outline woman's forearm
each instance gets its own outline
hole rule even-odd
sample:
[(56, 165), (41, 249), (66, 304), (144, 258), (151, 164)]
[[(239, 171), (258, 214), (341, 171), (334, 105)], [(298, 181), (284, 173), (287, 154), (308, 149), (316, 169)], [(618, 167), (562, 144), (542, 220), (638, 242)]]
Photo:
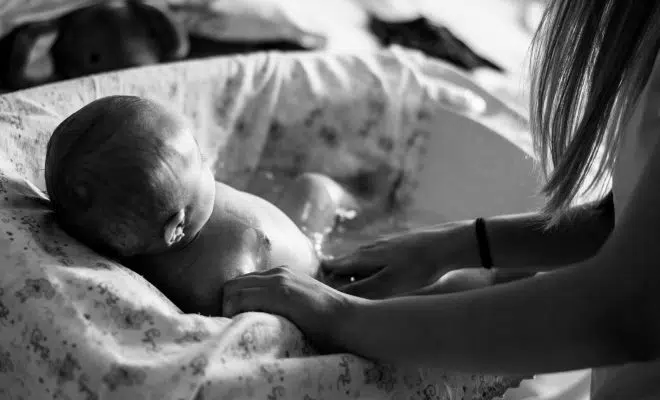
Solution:
[[(494, 267), (500, 270), (516, 272), (528, 271), (532, 272), (547, 271), (584, 260), (594, 255), (606, 240), (612, 230), (614, 218), (613, 211), (607, 205), (611, 199), (610, 195), (602, 202), (583, 205), (570, 210), (568, 214), (557, 226), (546, 229), (544, 217), (539, 213), (531, 213), (501, 216), (487, 218), (485, 223)], [(478, 247), (473, 221), (455, 224), (454, 230), (462, 249), (457, 252), (456, 266), (461, 267), (474, 266), (479, 263)]]
[(606, 273), (598, 272), (603, 266), (592, 258), (584, 263), (525, 280), (471, 291), (445, 295), (415, 296), (377, 301), (360, 301), (350, 312), (339, 334), (346, 350), (378, 361), (470, 372), (514, 374), (540, 373), (635, 361), (629, 345), (635, 340), (625, 335), (626, 313), (635, 306), (632, 293), (639, 290), (639, 284), (630, 279), (622, 284), (623, 274), (612, 269)]
[[(495, 217), (487, 219), (486, 228), (489, 239), (494, 266), (501, 269), (530, 269), (536, 271), (549, 270), (559, 266), (572, 264), (586, 259), (596, 254), (608, 237), (613, 228), (614, 222), (613, 212), (607, 206), (603, 207), (601, 203), (592, 203), (573, 208), (557, 226), (546, 229), (544, 218), (539, 214), (526, 214), (504, 217)], [(611, 200), (606, 198), (606, 202)]]

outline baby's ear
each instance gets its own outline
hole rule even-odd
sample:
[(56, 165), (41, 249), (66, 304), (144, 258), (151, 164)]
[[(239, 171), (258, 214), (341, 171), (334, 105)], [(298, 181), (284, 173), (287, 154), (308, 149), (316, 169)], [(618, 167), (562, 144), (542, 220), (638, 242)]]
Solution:
[(185, 220), (185, 209), (180, 209), (177, 213), (171, 216), (166, 223), (164, 230), (163, 238), (167, 246), (170, 247), (180, 242), (185, 236), (184, 230)]

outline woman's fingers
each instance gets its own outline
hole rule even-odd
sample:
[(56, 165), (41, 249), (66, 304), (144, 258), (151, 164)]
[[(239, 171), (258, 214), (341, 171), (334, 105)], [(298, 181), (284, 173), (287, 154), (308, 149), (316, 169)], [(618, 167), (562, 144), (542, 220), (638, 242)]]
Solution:
[(263, 306), (272, 311), (272, 307), (268, 307), (272, 301), (272, 297), (277, 295), (276, 287), (282, 283), (289, 271), (284, 267), (276, 267), (265, 271), (253, 272), (239, 276), (225, 283), (223, 287), (223, 314), (231, 313), (233, 315), (239, 312), (252, 311), (260, 311)]
[(359, 250), (346, 255), (322, 261), (322, 267), (325, 273), (335, 275), (343, 275), (368, 276), (383, 268), (384, 264), (382, 260), (385, 254), (372, 251)]
[(251, 281), (257, 284), (253, 286), (238, 284), (228, 285), (231, 281), (226, 284), (223, 293), (223, 302), (222, 306), (223, 316), (230, 318), (238, 314), (246, 312), (255, 311), (277, 314), (288, 318), (292, 310), (291, 297), (286, 294), (290, 291), (283, 289), (282, 280), (274, 276), (265, 278), (261, 281)]
[(264, 287), (248, 287), (246, 288), (234, 289), (230, 291), (225, 289), (223, 296), (222, 312), (224, 317), (231, 318), (240, 313), (252, 311), (271, 311), (264, 309), (264, 305), (268, 305), (272, 300), (269, 301), (268, 290)]
[(230, 291), (234, 291), (250, 287), (255, 287), (264, 286), (269, 278), (278, 273), (275, 269), (269, 269), (269, 270), (257, 272), (253, 272), (242, 275), (235, 278), (226, 282), (223, 288), (224, 292)]

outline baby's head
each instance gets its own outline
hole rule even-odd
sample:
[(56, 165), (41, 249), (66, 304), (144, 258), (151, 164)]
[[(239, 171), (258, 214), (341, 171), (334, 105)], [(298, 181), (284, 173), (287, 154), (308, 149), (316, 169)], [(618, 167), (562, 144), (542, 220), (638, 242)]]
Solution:
[(204, 163), (197, 144), (185, 119), (153, 101), (133, 96), (111, 96), (94, 101), (68, 117), (55, 130), (48, 144), (45, 169), (47, 190), (60, 225), (70, 234), (90, 246), (109, 255), (121, 258), (162, 252), (175, 246), (183, 245), (196, 235), (209, 218), (213, 207), (215, 192), (215, 183), (211, 171)]

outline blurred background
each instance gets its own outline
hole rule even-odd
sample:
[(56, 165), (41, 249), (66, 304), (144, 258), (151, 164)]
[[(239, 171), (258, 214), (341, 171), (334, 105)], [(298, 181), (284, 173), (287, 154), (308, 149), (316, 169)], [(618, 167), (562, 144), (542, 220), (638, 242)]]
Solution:
[(496, 93), (522, 109), (526, 107), (524, 88), (525, 55), (542, 11), (541, 0), (242, 0), (7, 0), (0, 3), (0, 90), (9, 91), (80, 76), (143, 65), (189, 59), (264, 51), (311, 51), (366, 52), (393, 45), (409, 48), (450, 63), (472, 74)]

